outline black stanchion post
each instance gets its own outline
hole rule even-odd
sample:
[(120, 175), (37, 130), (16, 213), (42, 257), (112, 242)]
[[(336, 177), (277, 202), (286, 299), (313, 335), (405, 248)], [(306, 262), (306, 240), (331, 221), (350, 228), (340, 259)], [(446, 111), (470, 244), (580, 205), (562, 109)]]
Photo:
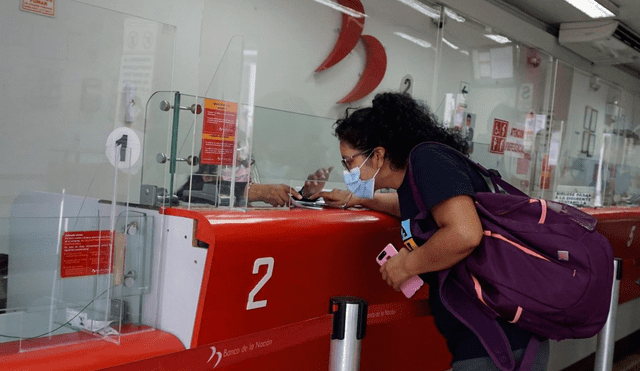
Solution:
[(612, 288), (612, 292), (609, 310), (609, 314), (606, 322), (602, 330), (597, 336), (597, 344), (595, 364), (595, 371), (608, 371), (612, 370), (613, 362), (615, 339), (615, 332), (619, 295), (620, 282), (622, 275), (622, 259), (616, 258), (614, 261), (614, 276)]
[(361, 339), (365, 337), (368, 303), (358, 297), (346, 297), (333, 297), (330, 301), (330, 313), (334, 315), (333, 322), (333, 329), (331, 337), (330, 360), (329, 371), (359, 371), (361, 344)]

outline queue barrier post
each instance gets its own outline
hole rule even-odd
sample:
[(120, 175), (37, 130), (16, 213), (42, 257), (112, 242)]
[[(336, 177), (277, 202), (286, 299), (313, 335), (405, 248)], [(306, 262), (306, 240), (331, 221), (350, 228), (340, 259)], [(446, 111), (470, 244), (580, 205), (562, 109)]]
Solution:
[(361, 341), (365, 337), (368, 303), (362, 299), (355, 297), (344, 296), (330, 298), (330, 313), (333, 314), (333, 327), (331, 337), (331, 341), (329, 371), (358, 371), (360, 363)]
[(617, 312), (618, 306), (620, 281), (622, 277), (622, 259), (616, 258), (614, 261), (614, 275), (612, 287), (612, 292), (609, 310), (609, 314), (606, 322), (602, 330), (597, 336), (597, 343), (595, 363), (595, 371), (611, 371), (613, 366), (614, 349), (615, 341), (615, 332)]

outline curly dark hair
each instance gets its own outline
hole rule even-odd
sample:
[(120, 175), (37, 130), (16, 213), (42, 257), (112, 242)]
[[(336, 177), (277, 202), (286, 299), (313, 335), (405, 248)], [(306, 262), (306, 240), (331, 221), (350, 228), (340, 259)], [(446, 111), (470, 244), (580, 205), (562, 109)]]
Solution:
[(339, 140), (347, 143), (355, 149), (366, 151), (379, 146), (384, 148), (393, 168), (402, 170), (406, 167), (410, 152), (417, 145), (423, 142), (432, 141), (448, 145), (468, 156), (468, 144), (457, 131), (439, 125), (435, 116), (426, 106), (420, 104), (407, 94), (401, 93), (386, 92), (377, 94), (372, 103), (372, 107), (361, 108), (351, 112), (352, 108), (347, 108), (344, 118), (336, 120), (334, 134)]

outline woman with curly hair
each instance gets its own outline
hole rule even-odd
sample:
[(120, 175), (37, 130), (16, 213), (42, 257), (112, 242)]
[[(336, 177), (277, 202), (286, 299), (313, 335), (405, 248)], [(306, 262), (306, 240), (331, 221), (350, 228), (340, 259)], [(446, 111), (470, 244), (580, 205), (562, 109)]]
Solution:
[[(408, 95), (397, 93), (382, 93), (375, 96), (371, 107), (346, 112), (345, 117), (335, 123), (335, 135), (339, 140), (345, 179), (350, 192), (339, 190), (318, 193), (329, 205), (347, 207), (358, 205), (387, 213), (400, 218), (407, 249), (402, 249), (380, 268), (382, 278), (398, 292), (403, 282), (417, 274), (430, 286), (429, 303), (437, 327), (446, 340), (453, 358), (452, 366), (455, 371), (472, 370), (498, 370), (479, 338), (444, 306), (440, 298), (436, 272), (449, 268), (467, 257), (481, 242), (483, 231), (474, 203), (474, 193), (482, 191), (490, 191), (483, 177), (455, 152), (459, 151), (468, 157), (468, 143), (457, 133), (441, 126), (428, 108), (419, 104)], [(498, 323), (503, 330), (511, 346), (516, 365), (521, 361), (531, 334), (499, 318)], [(407, 170), (410, 161), (415, 183), (429, 216), (418, 222), (423, 231), (438, 230), (426, 241), (411, 235), (410, 221), (418, 216), (419, 208), (414, 200)], [(531, 370), (545, 370), (548, 357), (548, 340), (541, 344)], [(376, 189), (396, 189), (396, 193), (375, 193)], [(438, 142), (446, 146), (419, 145), (425, 142)]]

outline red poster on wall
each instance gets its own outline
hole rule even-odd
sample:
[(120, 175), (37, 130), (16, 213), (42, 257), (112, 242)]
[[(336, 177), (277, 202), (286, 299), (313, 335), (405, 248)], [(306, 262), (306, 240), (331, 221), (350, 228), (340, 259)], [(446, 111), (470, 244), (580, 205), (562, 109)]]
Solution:
[(550, 189), (551, 181), (551, 176), (553, 168), (553, 166), (549, 165), (549, 155), (544, 155), (542, 162), (541, 170), (540, 187), (542, 189)]
[(21, 8), (22, 10), (34, 13), (51, 17), (55, 17), (55, 0), (22, 0)]
[[(108, 230), (102, 230), (98, 231), (79, 231), (65, 232), (62, 238), (61, 261), (61, 266), (60, 270), (62, 278), (94, 275), (111, 273), (113, 269), (113, 255), (109, 256), (112, 250), (113, 232)], [(109, 266), (110, 259), (112, 264)]]
[(201, 164), (233, 165), (235, 148), (234, 147), (236, 131), (236, 122), (238, 106), (236, 103), (213, 99), (205, 99), (205, 103), (201, 153)]
[(507, 137), (509, 122), (504, 120), (494, 119), (494, 122), (490, 147), (490, 153), (500, 154), (503, 155), (505, 151), (506, 137)]

